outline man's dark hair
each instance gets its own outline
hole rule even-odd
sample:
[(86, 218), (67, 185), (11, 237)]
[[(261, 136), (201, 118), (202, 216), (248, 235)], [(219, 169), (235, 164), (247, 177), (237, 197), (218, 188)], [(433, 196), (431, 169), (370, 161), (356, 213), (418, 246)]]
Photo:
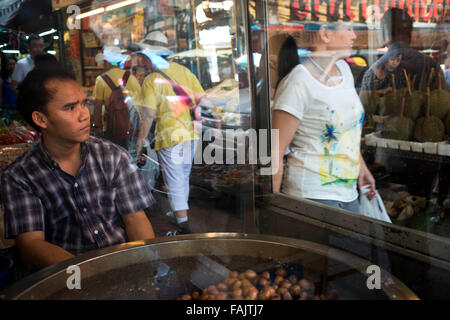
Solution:
[(37, 40), (43, 39), (40, 35), (36, 34), (32, 34), (30, 35), (29, 35), (28, 39), (28, 43), (29, 45), (32, 41)]
[(47, 86), (48, 82), (52, 80), (71, 81), (76, 81), (74, 74), (70, 71), (65, 69), (58, 65), (42, 69), (36, 68), (29, 72), (19, 88), (19, 93), (17, 101), (17, 107), (19, 112), (25, 121), (26, 121), (34, 128), (38, 131), (40, 131), (40, 127), (35, 124), (32, 119), (32, 112), (37, 111), (47, 114), (47, 105), (55, 95), (54, 90), (50, 90)]
[(292, 71), (293, 68), (299, 64), (298, 48), (295, 40), (292, 36), (288, 36), (281, 47), (280, 52), (278, 58), (278, 80), (275, 88), (277, 88), (281, 80)]
[(385, 37), (388, 41), (387, 45), (397, 42), (402, 42), (408, 45), (410, 45), (413, 28), (413, 21), (406, 10), (404, 10), (397, 8), (389, 8), (384, 14), (381, 20), (381, 24)]
[(37, 54), (34, 60), (35, 68), (43, 69), (47, 68), (51, 68), (55, 66), (55, 64), (58, 64), (58, 62), (55, 56), (51, 54), (47, 53), (41, 53)]

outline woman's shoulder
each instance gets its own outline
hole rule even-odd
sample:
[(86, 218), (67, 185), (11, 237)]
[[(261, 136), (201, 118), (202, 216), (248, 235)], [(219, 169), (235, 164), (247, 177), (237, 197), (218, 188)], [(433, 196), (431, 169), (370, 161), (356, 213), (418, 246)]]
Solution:
[(336, 65), (337, 65), (342, 69), (346, 71), (352, 72), (351, 71), (351, 69), (349, 65), (344, 59), (339, 59), (341, 60), (336, 61)]
[(299, 64), (295, 66), (291, 71), (285, 78), (285, 80), (289, 81), (293, 81), (300, 82), (305, 81), (310, 74), (302, 64)]

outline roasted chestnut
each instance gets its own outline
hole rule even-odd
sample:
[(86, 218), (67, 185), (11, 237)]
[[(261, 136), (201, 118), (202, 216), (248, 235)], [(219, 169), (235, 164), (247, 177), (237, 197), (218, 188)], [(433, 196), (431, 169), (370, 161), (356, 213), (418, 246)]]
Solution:
[(242, 288), (246, 288), (254, 285), (250, 282), (251, 281), (247, 279), (243, 279), (241, 282), (241, 286)]
[(228, 294), (225, 292), (219, 292), (217, 296), (217, 300), (226, 300), (228, 298)]
[(314, 285), (309, 281), (305, 279), (303, 279), (298, 282), (298, 283), (300, 286), (302, 290), (310, 290), (314, 289)]
[(291, 294), (296, 297), (299, 297), (301, 292), (301, 289), (299, 285), (298, 284), (294, 284), (296, 285), (293, 285), (290, 289)]
[(256, 272), (250, 269), (248, 270), (246, 270), (245, 273), (244, 272), (246, 278), (252, 280), (256, 278), (257, 276)]
[(224, 283), (220, 283), (217, 285), (217, 289), (220, 291), (226, 291), (228, 288), (226, 284)]
[(209, 296), (207, 292), (203, 291), (201, 297), (200, 295), (200, 300), (208, 300)]
[(287, 292), (283, 292), (281, 295), (282, 300), (292, 300), (292, 297), (290, 293), (288, 292), (290, 291), (285, 291)]
[(284, 280), (280, 283), (280, 287), (286, 288), (290, 288), (292, 285), (292, 283), (288, 280)]
[(288, 292), (288, 289), (283, 287), (281, 287), (277, 289), (276, 292), (282, 297), (285, 292)]
[(270, 284), (270, 281), (265, 278), (260, 278), (258, 282), (258, 284), (261, 286), (259, 287), (264, 287)]
[(200, 298), (200, 293), (198, 291), (194, 291), (196, 292), (193, 292), (191, 296), (192, 296), (192, 299), (197, 300), (201, 299)]
[(236, 278), (227, 278), (224, 282), (227, 287), (230, 288), (233, 286), (234, 282), (238, 281), (238, 279)]
[(232, 291), (233, 290), (241, 287), (242, 286), (242, 282), (239, 280), (237, 280), (233, 282), (231, 286)]
[(275, 294), (275, 290), (271, 287), (270, 286), (266, 286), (260, 291), (259, 296), (259, 298), (262, 300), (267, 300), (271, 299), (274, 294)]
[(259, 290), (252, 286), (245, 289), (244, 290), (244, 296), (248, 298), (247, 299), (251, 300), (255, 300), (257, 298)]
[(233, 298), (237, 299), (239, 297), (243, 298), (242, 297), (242, 290), (241, 288), (237, 288), (233, 290), (231, 294)]
[(206, 290), (208, 294), (212, 294), (213, 295), (219, 292), (218, 291), (218, 290), (216, 286), (214, 285), (210, 285)]
[(275, 277), (275, 278), (273, 283), (277, 285), (279, 285), (284, 279), (282, 276), (278, 275)]
[(295, 284), (299, 281), (298, 280), (297, 276), (293, 274), (294, 275), (289, 276), (288, 280), (294, 285)]
[(283, 268), (278, 268), (275, 272), (276, 275), (279, 276), (284, 277), (286, 274), (287, 273), (285, 269)]
[(270, 273), (266, 271), (264, 271), (261, 275), (261, 277), (266, 279), (270, 281), (271, 277), (270, 278)]

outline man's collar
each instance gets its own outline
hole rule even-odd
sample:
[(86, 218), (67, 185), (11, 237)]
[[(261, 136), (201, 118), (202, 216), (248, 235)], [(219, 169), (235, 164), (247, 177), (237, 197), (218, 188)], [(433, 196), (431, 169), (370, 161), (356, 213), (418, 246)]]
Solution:
[[(39, 150), (43, 160), (53, 169), (55, 169), (59, 167), (58, 163), (54, 160), (52, 158), (50, 154), (46, 148), (43, 142), (43, 137), (41, 137), (41, 141), (39, 142), (38, 147)], [(80, 142), (81, 150), (81, 157), (83, 164), (89, 151), (89, 148), (86, 142), (82, 142), (81, 144)]]

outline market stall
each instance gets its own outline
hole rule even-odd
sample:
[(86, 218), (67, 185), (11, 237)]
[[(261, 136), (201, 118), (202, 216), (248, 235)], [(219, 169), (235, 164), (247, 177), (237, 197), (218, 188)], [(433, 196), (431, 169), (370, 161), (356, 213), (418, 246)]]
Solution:
[[(91, 98), (96, 77), (103, 71), (94, 56), (106, 45), (118, 46), (125, 52), (132, 52), (147, 34), (155, 30), (163, 32), (174, 55), (168, 58), (185, 66), (198, 78), (212, 106), (202, 106), (202, 155), (212, 155), (213, 161), (194, 161), (190, 181), (190, 206), (202, 205), (206, 222), (220, 209), (240, 223), (247, 234), (203, 234), (172, 237), (124, 244), (90, 252), (63, 263), (42, 270), (12, 285), (0, 298), (15, 299), (192, 299), (257, 297), (320, 299), (407, 299), (448, 297), (450, 279), (449, 204), (445, 184), (449, 176), (450, 157), (448, 140), (449, 128), (434, 141), (409, 135), (401, 139), (385, 129), (390, 117), (405, 118), (403, 102), (393, 104), (394, 111), (390, 115), (380, 111), (377, 101), (375, 111), (367, 112), (368, 120), (363, 130), (362, 153), (377, 181), (377, 187), (393, 223), (386, 223), (300, 198), (272, 192), (272, 175), (262, 173), (261, 154), (255, 163), (250, 163), (249, 139), (239, 146), (239, 138), (259, 129), (270, 131), (270, 113), (277, 75), (277, 56), (286, 33), (293, 34), (302, 46), (298, 52), (303, 58), (311, 52), (306, 46), (311, 34), (303, 33), (306, 22), (317, 30), (326, 22), (353, 20), (358, 38), (354, 50), (364, 62), (352, 75), (359, 75), (382, 54), (378, 24), (383, 8), (371, 14), (361, 1), (335, 4), (327, 1), (314, 4), (313, 10), (299, 6), (303, 2), (278, 0), (256, 1), (205, 1), (181, 0), (172, 5), (165, 1), (152, 0), (121, 3), (112, 1), (91, 1), (83, 7), (80, 28), (68, 30), (60, 24), (66, 63), (75, 73), (79, 82), (86, 87)], [(38, 139), (22, 122), (6, 125), (0, 141), (13, 144), (0, 146), (0, 155), (5, 154), (3, 169)], [(67, 267), (71, 265), (80, 267), (84, 291), (67, 290)], [(381, 290), (369, 290), (366, 284), (370, 265), (380, 266), (384, 280)], [(152, 175), (154, 190), (166, 198), (168, 193), (163, 177)], [(205, 132), (218, 134), (232, 142), (228, 144), (204, 137)], [(431, 98), (419, 115), (429, 120), (432, 107)], [(415, 29), (415, 45), (421, 46), (419, 34)], [(66, 19), (65, 6), (55, 8)], [(438, 28), (430, 22), (426, 34)], [(154, 155), (152, 165), (161, 166)], [(417, 23), (425, 23), (424, 17), (417, 17)], [(438, 81), (432, 90), (440, 90)], [(367, 110), (373, 107), (362, 101)], [(280, 286), (265, 289), (267, 284)], [(237, 153), (244, 150), (242, 159)], [(448, 121), (443, 113), (441, 120)]]
[[(200, 300), (246, 298), (263, 300), (280, 299), (286, 300), (339, 299), (417, 299), (416, 295), (400, 281), (384, 270), (380, 273), (382, 290), (367, 290), (366, 286), (368, 274), (366, 272), (370, 262), (347, 253), (314, 243), (288, 238), (257, 235), (228, 234), (202, 234), (182, 236), (175, 238), (161, 238), (149, 241), (130, 243), (92, 252), (43, 270), (9, 288), (4, 294), (7, 299), (159, 299), (187, 299)], [(69, 266), (80, 269), (83, 290), (70, 290), (67, 286), (67, 270)]]

